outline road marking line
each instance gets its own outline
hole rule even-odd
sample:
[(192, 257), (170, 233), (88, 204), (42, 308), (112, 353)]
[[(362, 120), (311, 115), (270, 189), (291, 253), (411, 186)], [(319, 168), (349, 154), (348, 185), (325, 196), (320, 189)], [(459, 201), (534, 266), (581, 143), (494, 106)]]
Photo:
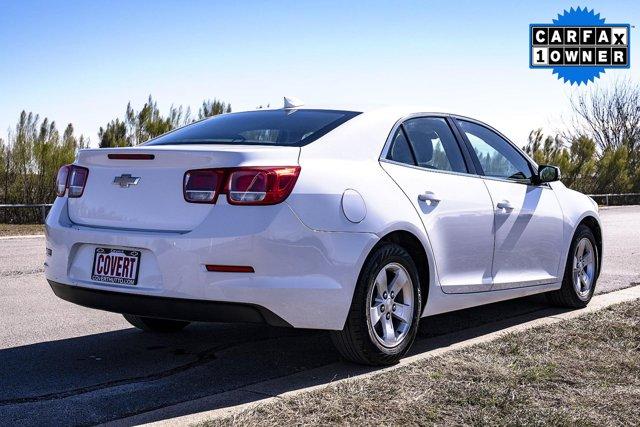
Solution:
[[(521, 332), (537, 327), (553, 324), (601, 310), (616, 304), (632, 301), (640, 298), (640, 286), (634, 286), (605, 294), (594, 296), (588, 307), (584, 309), (569, 311), (552, 307), (464, 330), (419, 341), (414, 344), (412, 352), (416, 354), (404, 358), (396, 365), (390, 367), (378, 369), (339, 362), (313, 369), (247, 386), (241, 388), (162, 408), (111, 422), (105, 425), (146, 425), (161, 426), (190, 425), (235, 414), (256, 406), (273, 402), (280, 399), (331, 386), (342, 382), (363, 379), (400, 368), (409, 364), (475, 345), (495, 340), (507, 334)], [(303, 386), (311, 382), (318, 384), (311, 386)], [(238, 401), (249, 402), (234, 405)], [(213, 406), (218, 409), (207, 410)], [(271, 396), (262, 399), (259, 396)], [(295, 388), (298, 383), (301, 387)]]

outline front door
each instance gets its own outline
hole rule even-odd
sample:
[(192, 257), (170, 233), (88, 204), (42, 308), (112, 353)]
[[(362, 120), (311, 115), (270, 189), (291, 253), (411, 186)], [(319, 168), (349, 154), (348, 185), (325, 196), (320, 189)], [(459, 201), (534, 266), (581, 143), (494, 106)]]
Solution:
[(486, 291), (491, 290), (492, 280), (491, 272), (493, 253), (493, 233), (494, 215), (491, 199), (482, 178), (469, 174), (458, 144), (445, 118), (439, 117), (421, 117), (406, 120), (397, 130), (385, 159), (381, 164), (409, 198), (420, 215), (433, 250), (437, 276), (444, 292), (455, 293)]
[(484, 182), (491, 196), (495, 213), (495, 245), (492, 270), (494, 284), (491, 290), (496, 290), (552, 283), (559, 280), (562, 252), (563, 218), (562, 211), (553, 190), (546, 184), (536, 185), (532, 183), (533, 167), (519, 151), (497, 133), (486, 127), (470, 121), (458, 120), (458, 124), (473, 149), (473, 154), (480, 165), (485, 176)]

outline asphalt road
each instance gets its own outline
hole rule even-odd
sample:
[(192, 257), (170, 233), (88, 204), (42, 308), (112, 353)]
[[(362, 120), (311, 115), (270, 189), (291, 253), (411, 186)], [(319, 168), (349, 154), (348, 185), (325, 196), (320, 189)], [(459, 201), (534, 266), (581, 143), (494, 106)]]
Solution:
[[(133, 329), (119, 315), (82, 308), (55, 298), (43, 276), (44, 238), (0, 239), (0, 405), (0, 425), (84, 425), (101, 423), (232, 390), (251, 384), (296, 373), (339, 361), (325, 332), (272, 328), (260, 325), (194, 324), (178, 334), (164, 335), (146, 334)], [(603, 270), (597, 293), (607, 292), (640, 282), (640, 206), (602, 209), (605, 234), (605, 256)], [(546, 306), (540, 296), (437, 316), (429, 320), (430, 335), (439, 335), (538, 310)], [(229, 405), (245, 402), (230, 400)]]

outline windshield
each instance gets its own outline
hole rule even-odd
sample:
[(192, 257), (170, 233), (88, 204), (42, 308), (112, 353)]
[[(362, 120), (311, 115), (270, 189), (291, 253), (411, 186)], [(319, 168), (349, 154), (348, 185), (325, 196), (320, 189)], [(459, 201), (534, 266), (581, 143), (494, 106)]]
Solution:
[(144, 145), (214, 144), (267, 145), (284, 146), (300, 146), (305, 145), (319, 138), (360, 113), (348, 111), (303, 109), (297, 110), (286, 110), (265, 110), (225, 114), (212, 117), (165, 134), (149, 141)]

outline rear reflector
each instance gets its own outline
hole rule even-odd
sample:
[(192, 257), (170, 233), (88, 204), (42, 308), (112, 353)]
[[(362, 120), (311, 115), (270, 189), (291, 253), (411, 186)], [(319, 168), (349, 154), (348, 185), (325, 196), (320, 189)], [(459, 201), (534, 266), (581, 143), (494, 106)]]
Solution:
[(108, 154), (108, 158), (110, 159), (117, 160), (152, 160), (156, 157), (155, 156), (154, 154), (147, 154), (132, 153), (128, 154)]
[(225, 272), (248, 273), (255, 273), (254, 268), (250, 266), (241, 266), (219, 265), (206, 265), (206, 270), (210, 272)]

